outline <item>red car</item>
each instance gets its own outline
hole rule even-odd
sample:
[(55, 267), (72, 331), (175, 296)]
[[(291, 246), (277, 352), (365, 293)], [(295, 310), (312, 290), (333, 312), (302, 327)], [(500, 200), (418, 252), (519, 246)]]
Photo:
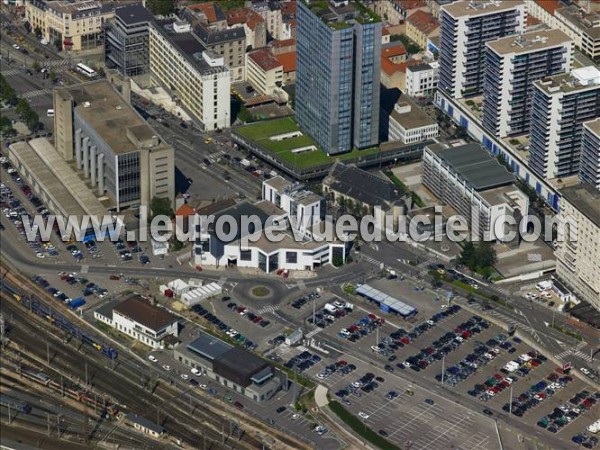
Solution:
[(368, 315), (369, 319), (374, 320), (376, 320), (377, 316), (373, 314), (370, 314)]
[(405, 336), (400, 339), (402, 343), (407, 345), (411, 342), (410, 338)]
[(346, 366), (348, 364), (347, 361), (343, 360), (341, 360), (337, 362), (337, 365), (341, 367)]
[(500, 374), (497, 373), (492, 376), (497, 380), (503, 380), (504, 377)]

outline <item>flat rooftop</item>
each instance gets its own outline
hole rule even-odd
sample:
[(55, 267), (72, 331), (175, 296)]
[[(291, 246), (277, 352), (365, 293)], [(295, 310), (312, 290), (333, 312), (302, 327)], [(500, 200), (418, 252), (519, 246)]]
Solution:
[(518, 191), (518, 188), (513, 183), (509, 185), (501, 186), (496, 188), (488, 189), (480, 193), (481, 197), (487, 201), (491, 205), (498, 205), (506, 203), (512, 203), (512, 200), (506, 195), (514, 191)]
[(596, 189), (588, 183), (584, 183), (565, 188), (560, 191), (561, 196), (570, 203), (598, 227), (600, 227), (600, 191)]
[(131, 141), (125, 130), (129, 129), (139, 140), (147, 140), (158, 134), (113, 87), (107, 80), (97, 80), (55, 90), (57, 96), (61, 98), (72, 98), (75, 104), (74, 108), (76, 113), (92, 127), (96, 132), (116, 154), (130, 153), (138, 150), (137, 144)]
[(233, 346), (219, 339), (208, 334), (203, 333), (200, 337), (189, 343), (186, 347), (189, 351), (200, 355), (209, 360), (213, 361), (220, 357), (232, 349)]
[(335, 29), (342, 29), (348, 27), (352, 21), (363, 23), (373, 23), (382, 21), (379, 16), (358, 2), (351, 1), (347, 2), (332, 0), (300, 0), (306, 4), (309, 9), (325, 23), (331, 26)]
[(495, 52), (500, 55), (511, 54), (518, 54), (534, 52), (559, 46), (572, 41), (565, 33), (558, 29), (545, 30), (528, 32), (518, 35), (513, 35), (487, 42), (486, 45)]
[(435, 120), (429, 116), (417, 105), (405, 95), (402, 95), (398, 103), (399, 106), (410, 106), (410, 111), (405, 113), (400, 113), (394, 108), (389, 117), (406, 129), (414, 129), (436, 124)]
[(579, 28), (585, 31), (586, 34), (595, 39), (600, 39), (600, 26), (597, 25), (600, 20), (600, 12), (594, 12), (590, 14), (584, 12), (576, 5), (572, 5), (564, 8), (557, 9), (555, 13), (560, 14)]
[(151, 12), (143, 6), (140, 2), (135, 4), (119, 7), (115, 9), (115, 15), (124, 23), (128, 25), (136, 24), (146, 22), (150, 22), (153, 20), (153, 16)]
[(570, 93), (574, 92), (600, 88), (600, 70), (593, 66), (589, 66), (574, 70), (569, 73), (565, 73), (543, 78), (534, 82), (534, 85), (538, 87), (549, 95), (561, 93)]
[(479, 144), (469, 144), (452, 147), (446, 147), (442, 144), (434, 144), (428, 147), (443, 160), (457, 173), (464, 179), (477, 191), (481, 191), (498, 187), (514, 182), (514, 176)]
[(275, 189), (279, 192), (281, 193), (287, 188), (291, 187), (294, 184), (280, 176), (277, 176), (272, 178), (265, 181), (264, 183), (269, 186)]
[(596, 118), (596, 119), (586, 122), (583, 123), (584, 126), (592, 131), (596, 136), (600, 137), (600, 117)]
[(38, 138), (25, 142), (18, 142), (11, 145), (10, 149), (37, 181), (43, 184), (43, 188), (54, 200), (66, 214), (75, 216), (90, 215), (104, 215), (107, 209), (93, 193), (55, 149), (53, 145), (45, 138)]
[(155, 22), (155, 29), (159, 31), (187, 60), (198, 72), (204, 75), (216, 74), (229, 70), (225, 65), (215, 66), (209, 65), (204, 59), (201, 54), (207, 49), (192, 32), (185, 32), (179, 33), (175, 31), (172, 19), (171, 21)]
[(512, 9), (520, 5), (524, 6), (524, 2), (511, 0), (510, 1), (490, 0), (476, 0), (472, 1), (460, 1), (444, 5), (441, 6), (441, 10), (445, 11), (455, 18), (472, 16), (473, 17), (489, 14), (493, 14)]

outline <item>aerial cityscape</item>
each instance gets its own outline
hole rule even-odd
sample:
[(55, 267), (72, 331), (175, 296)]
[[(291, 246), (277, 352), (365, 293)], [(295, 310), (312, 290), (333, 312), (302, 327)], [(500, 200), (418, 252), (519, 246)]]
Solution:
[(555, 450), (600, 447), (600, 0), (1, 0), (0, 23), (0, 449), (210, 449)]

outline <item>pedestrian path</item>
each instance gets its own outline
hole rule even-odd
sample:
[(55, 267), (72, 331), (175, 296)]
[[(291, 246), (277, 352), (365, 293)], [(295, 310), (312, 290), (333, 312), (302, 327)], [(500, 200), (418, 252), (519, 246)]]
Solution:
[(320, 328), (316, 328), (314, 329), (308, 333), (307, 333), (305, 337), (308, 339), (312, 338), (313, 337), (317, 334), (323, 329)]

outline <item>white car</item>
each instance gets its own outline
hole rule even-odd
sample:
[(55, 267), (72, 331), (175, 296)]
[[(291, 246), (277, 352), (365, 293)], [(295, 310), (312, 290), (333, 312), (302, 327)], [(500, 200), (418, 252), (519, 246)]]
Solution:
[(184, 380), (189, 380), (189, 375), (188, 375), (184, 373), (180, 374), (180, 377)]
[(21, 49), (20, 48), (17, 44), (13, 44), (12, 47), (17, 50)]
[(200, 389), (204, 390), (208, 389), (208, 386), (205, 384), (200, 384), (199, 387)]
[(447, 308), (447, 305), (445, 304), (443, 304), (439, 307), (443, 310)]
[(299, 419), (300, 415), (296, 413), (292, 415), (291, 418), (292, 420), (296, 420)]
[(171, 367), (168, 365), (163, 365), (162, 368), (167, 371), (171, 371)]
[(154, 356), (150, 354), (148, 357), (148, 360), (154, 363), (157, 363), (158, 361), (158, 359)]
[(366, 413), (361, 411), (361, 412), (358, 413), (358, 416), (365, 420), (369, 418), (370, 417), (369, 414)]
[(200, 370), (199, 370), (196, 368), (191, 368), (191, 373), (195, 375), (200, 376), (201, 374)]
[(320, 435), (321, 435), (325, 434), (328, 430), (327, 428), (321, 425), (319, 425), (315, 427), (314, 430), (316, 432)]
[(581, 367), (580, 370), (583, 374), (588, 375), (590, 374), (590, 372), (587, 368), (583, 367)]

